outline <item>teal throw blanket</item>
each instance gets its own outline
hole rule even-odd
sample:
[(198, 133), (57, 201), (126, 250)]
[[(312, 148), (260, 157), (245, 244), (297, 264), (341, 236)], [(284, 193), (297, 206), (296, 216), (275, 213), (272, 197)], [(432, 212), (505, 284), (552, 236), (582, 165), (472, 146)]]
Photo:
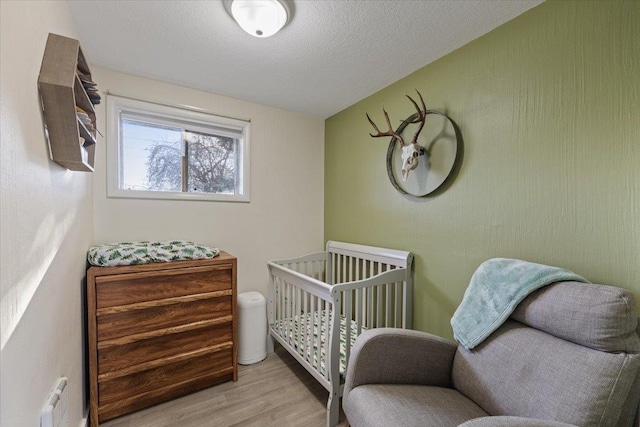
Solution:
[(477, 346), (502, 324), (522, 301), (532, 292), (551, 283), (562, 281), (575, 281), (589, 283), (586, 279), (572, 272), (556, 267), (548, 266), (515, 259), (495, 258), (483, 262), (474, 273), (462, 301), (451, 320), (455, 339), (464, 347), (469, 350)]

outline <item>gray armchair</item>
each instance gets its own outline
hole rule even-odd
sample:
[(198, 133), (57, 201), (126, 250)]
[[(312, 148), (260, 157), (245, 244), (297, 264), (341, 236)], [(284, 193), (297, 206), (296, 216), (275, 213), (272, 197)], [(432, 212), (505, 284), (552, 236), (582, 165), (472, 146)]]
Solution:
[(525, 299), (506, 322), (477, 347), (469, 351), (447, 340), (423, 332), (394, 329), (373, 329), (359, 336), (352, 350), (344, 388), (343, 408), (351, 427), (397, 426), (482, 427), (568, 427), (631, 427), (637, 414), (640, 397), (640, 337), (635, 302), (630, 292), (614, 287), (573, 282), (558, 282), (534, 292)]

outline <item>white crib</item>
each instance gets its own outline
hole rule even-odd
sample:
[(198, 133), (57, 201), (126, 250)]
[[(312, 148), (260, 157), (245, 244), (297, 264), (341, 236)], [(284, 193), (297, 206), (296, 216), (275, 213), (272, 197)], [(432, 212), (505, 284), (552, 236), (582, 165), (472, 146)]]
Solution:
[(412, 314), (412, 256), (410, 252), (340, 242), (328, 241), (325, 252), (316, 253), (293, 259), (268, 262), (270, 276), (268, 304), (269, 335), (290, 352), (329, 392), (327, 407), (327, 426), (334, 427), (339, 421), (339, 402), (343, 392), (344, 377), (351, 348), (356, 338), (363, 330), (379, 327), (411, 328)]

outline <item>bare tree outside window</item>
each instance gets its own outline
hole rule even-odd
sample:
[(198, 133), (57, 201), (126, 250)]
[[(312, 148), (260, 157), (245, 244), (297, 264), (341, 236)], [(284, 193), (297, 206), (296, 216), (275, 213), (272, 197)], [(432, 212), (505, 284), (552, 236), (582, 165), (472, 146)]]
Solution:
[[(234, 194), (236, 186), (235, 167), (236, 163), (235, 154), (236, 140), (232, 138), (187, 131), (185, 133), (187, 157), (187, 162), (183, 165), (184, 142), (157, 142), (149, 148), (149, 156), (146, 162), (148, 189), (164, 191), (166, 190), (181, 191), (183, 179), (186, 179), (186, 192), (225, 194)], [(186, 166), (186, 172), (182, 168)]]
[(183, 145), (181, 141), (175, 142), (156, 142), (152, 147), (148, 148), (149, 156), (146, 163), (147, 177), (147, 189), (157, 191), (181, 191), (182, 185), (182, 161)]
[(235, 194), (235, 139), (226, 137), (209, 135), (192, 132), (188, 132), (187, 138), (188, 146), (187, 184), (188, 192), (199, 192), (223, 194)]

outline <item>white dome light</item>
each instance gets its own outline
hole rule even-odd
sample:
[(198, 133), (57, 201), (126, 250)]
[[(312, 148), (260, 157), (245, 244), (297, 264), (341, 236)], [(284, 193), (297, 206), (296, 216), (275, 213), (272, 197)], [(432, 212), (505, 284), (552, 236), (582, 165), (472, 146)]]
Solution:
[(287, 23), (288, 17), (288, 11), (286, 6), (281, 2), (277, 0), (233, 0), (231, 4), (231, 13), (242, 29), (253, 36), (263, 38), (272, 36), (276, 33)]

